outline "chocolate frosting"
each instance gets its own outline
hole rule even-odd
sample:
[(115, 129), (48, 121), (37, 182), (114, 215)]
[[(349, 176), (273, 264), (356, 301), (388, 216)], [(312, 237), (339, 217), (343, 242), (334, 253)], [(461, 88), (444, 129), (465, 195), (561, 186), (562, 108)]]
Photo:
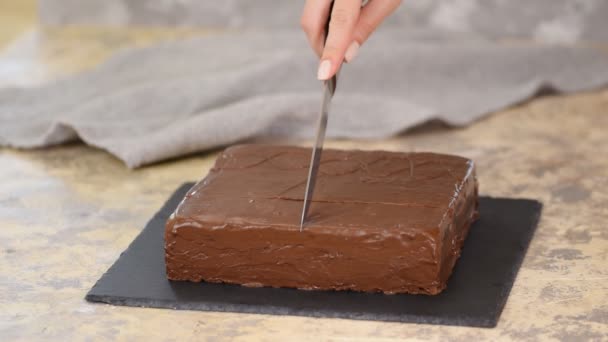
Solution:
[(323, 289), (420, 293), (435, 294), (443, 289), (455, 263), (471, 223), (477, 216), (477, 185), (473, 163), (461, 157), (427, 153), (404, 153), (324, 150), (308, 221), (303, 232), (299, 232), (299, 221), (311, 150), (294, 147), (257, 145), (239, 145), (222, 152), (207, 177), (192, 188), (166, 224), (166, 271), (169, 279), (235, 283), (251, 286), (293, 287), (303, 289)]

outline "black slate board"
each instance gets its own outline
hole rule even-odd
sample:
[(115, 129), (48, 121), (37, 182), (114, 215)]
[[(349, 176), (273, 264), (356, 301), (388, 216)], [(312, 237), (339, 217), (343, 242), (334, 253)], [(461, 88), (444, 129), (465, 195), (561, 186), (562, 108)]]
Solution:
[(163, 241), (164, 223), (193, 183), (188, 183), (180, 187), (115, 263), (98, 281), (86, 296), (86, 300), (126, 306), (165, 308), (185, 310), (218, 311), (325, 317), (485, 327), (494, 327), (497, 323), (538, 222), (542, 206), (538, 201), (521, 199), (506, 199), (482, 197), (480, 201), (480, 219), (472, 227), (459, 260), (444, 292), (436, 296), (370, 294), (345, 291), (304, 291), (292, 289), (250, 288), (232, 285), (167, 281), (165, 271)]

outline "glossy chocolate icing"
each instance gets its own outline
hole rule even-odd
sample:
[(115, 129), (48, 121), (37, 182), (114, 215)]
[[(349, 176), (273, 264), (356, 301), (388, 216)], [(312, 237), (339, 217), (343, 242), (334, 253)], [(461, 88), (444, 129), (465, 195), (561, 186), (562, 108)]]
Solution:
[(442, 291), (457, 259), (470, 226), (477, 216), (477, 185), (474, 166), (470, 160), (455, 156), (426, 153), (404, 153), (324, 150), (308, 223), (302, 233), (298, 230), (310, 153), (309, 149), (293, 147), (258, 145), (241, 145), (229, 148), (221, 153), (207, 177), (193, 187), (167, 222), (165, 236), (166, 267), (168, 279), (234, 283), (249, 286), (290, 287), (304, 289), (323, 289), (436, 294)]

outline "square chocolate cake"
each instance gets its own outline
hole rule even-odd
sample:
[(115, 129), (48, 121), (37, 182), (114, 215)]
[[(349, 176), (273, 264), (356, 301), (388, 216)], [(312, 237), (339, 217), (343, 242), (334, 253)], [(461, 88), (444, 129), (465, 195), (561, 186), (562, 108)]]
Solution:
[(478, 190), (473, 161), (461, 157), (429, 153), (402, 153), (378, 151), (354, 151), (324, 150), (309, 215), (304, 229), (300, 231), (300, 220), (311, 150), (305, 148), (263, 145), (238, 145), (222, 152), (208, 175), (191, 189), (166, 224), (165, 239), (166, 271), (170, 280), (220, 282), (254, 286), (286, 287), (303, 289), (368, 291), (372, 292), (437, 294), (443, 290), (457, 260), (471, 224), (477, 217)]

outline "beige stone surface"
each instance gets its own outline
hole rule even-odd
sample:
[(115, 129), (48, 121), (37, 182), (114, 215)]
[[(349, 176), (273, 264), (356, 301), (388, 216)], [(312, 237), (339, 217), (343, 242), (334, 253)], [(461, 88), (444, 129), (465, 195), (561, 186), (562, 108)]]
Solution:
[[(482, 195), (535, 198), (545, 204), (542, 219), (497, 327), (490, 329), (295, 317), (132, 308), (88, 303), (83, 299), (87, 291), (118, 257), (168, 196), (180, 183), (202, 178), (213, 162), (215, 153), (201, 154), (132, 171), (107, 153), (79, 144), (30, 151), (0, 149), (0, 340), (177, 340), (234, 340), (238, 341), (301, 340), (347, 341), (372, 340), (386, 341), (409, 340), (453, 341), (496, 340), (600, 341), (608, 339), (608, 206), (608, 90), (578, 95), (545, 97), (495, 114), (464, 129), (420, 129), (402, 137), (380, 141), (329, 141), (328, 146), (342, 148), (380, 149), (403, 151), (433, 151), (457, 154), (476, 159)], [(48, 69), (48, 75), (62, 74), (94, 65), (116, 47), (173, 37), (174, 33), (76, 30), (69, 32), (39, 32), (31, 58), (33, 65)]]

